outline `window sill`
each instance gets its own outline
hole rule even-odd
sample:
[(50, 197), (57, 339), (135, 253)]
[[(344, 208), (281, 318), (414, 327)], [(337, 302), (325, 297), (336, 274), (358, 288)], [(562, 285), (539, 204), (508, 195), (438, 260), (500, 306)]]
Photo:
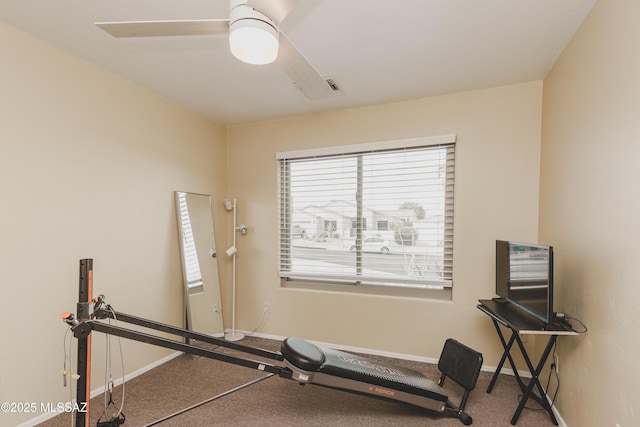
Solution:
[(423, 287), (416, 287), (397, 285), (399, 286), (363, 284), (324, 282), (291, 278), (281, 279), (281, 287), (287, 289), (300, 289), (316, 291), (333, 292), (350, 293), (366, 295), (374, 295), (398, 297), (406, 297), (427, 299), (442, 300), (448, 301), (452, 299), (452, 288), (450, 287), (428, 289)]

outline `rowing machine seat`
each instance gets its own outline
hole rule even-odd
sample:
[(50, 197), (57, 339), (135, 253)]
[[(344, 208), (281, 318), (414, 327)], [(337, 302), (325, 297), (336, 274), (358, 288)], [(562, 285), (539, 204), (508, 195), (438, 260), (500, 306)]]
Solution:
[(299, 368), (306, 371), (318, 371), (321, 367), (325, 360), (324, 354), (319, 347), (309, 342), (299, 338), (291, 337), (282, 342), (281, 351), (284, 357), (294, 365)]

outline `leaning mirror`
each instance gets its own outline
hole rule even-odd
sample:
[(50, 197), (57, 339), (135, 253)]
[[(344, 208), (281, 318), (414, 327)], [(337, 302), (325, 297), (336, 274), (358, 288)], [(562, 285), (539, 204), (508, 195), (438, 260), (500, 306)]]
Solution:
[(183, 271), (187, 328), (197, 332), (220, 337), (224, 336), (224, 329), (221, 308), (221, 302), (218, 267), (214, 234), (211, 196), (200, 194), (177, 191), (175, 195), (178, 227)]

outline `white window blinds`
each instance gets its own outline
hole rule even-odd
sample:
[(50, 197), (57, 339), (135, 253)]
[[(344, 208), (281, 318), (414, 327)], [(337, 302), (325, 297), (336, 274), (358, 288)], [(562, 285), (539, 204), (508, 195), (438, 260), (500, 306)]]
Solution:
[(280, 275), (283, 279), (363, 285), (441, 289), (452, 285), (454, 160), (455, 136), (451, 136), (342, 147), (310, 151), (279, 153), (277, 157), (280, 162)]

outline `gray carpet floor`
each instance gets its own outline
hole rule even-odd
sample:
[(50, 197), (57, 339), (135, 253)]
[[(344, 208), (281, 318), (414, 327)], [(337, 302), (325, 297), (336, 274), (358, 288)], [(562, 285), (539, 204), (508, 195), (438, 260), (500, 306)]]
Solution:
[[(185, 426), (338, 426), (426, 426), (459, 427), (464, 425), (457, 419), (445, 417), (420, 408), (401, 403), (373, 398), (311, 385), (301, 386), (295, 382), (274, 376), (265, 380), (158, 424), (162, 427)], [(138, 427), (143, 426), (263, 376), (263, 372), (201, 357), (183, 355), (126, 382), (124, 413), (127, 418), (123, 426)], [(471, 394), (465, 410), (473, 419), (473, 426), (485, 427), (511, 426), (510, 421), (519, 401), (520, 390), (513, 376), (501, 375), (491, 394), (485, 393), (492, 374), (481, 372), (475, 389)], [(553, 426), (547, 413), (530, 399), (517, 424), (522, 427)], [(394, 364), (418, 370), (435, 381), (440, 377), (435, 365), (393, 359)], [(92, 399), (90, 425), (94, 426), (104, 410), (105, 398), (101, 395)], [(63, 427), (72, 425), (70, 414), (62, 414), (38, 425), (42, 427)], [(241, 343), (269, 349), (279, 349), (279, 342), (249, 337)], [(463, 390), (449, 380), (444, 387), (453, 402), (458, 404)], [(121, 401), (121, 387), (117, 387), (112, 395), (118, 407)], [(109, 406), (106, 419), (114, 412), (115, 406)], [(373, 359), (392, 360), (374, 356)], [(225, 352), (234, 353), (225, 348)]]

